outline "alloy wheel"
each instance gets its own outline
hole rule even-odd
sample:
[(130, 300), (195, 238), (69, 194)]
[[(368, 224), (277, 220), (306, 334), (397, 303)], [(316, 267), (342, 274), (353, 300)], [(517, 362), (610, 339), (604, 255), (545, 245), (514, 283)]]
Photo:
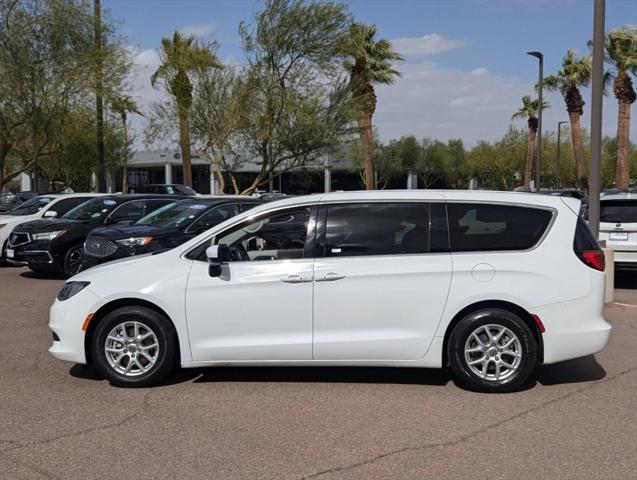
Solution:
[(522, 359), (522, 346), (518, 337), (509, 329), (501, 325), (493, 324), (481, 325), (469, 335), (465, 343), (464, 352), (465, 361), (472, 372), (478, 377), (488, 381), (498, 382), (506, 379), (515, 373), (520, 366)]
[(104, 350), (106, 358), (111, 368), (120, 374), (130, 377), (142, 375), (152, 369), (159, 357), (159, 343), (155, 332), (145, 324), (137, 321), (126, 321), (115, 326), (109, 333), (105, 341)]

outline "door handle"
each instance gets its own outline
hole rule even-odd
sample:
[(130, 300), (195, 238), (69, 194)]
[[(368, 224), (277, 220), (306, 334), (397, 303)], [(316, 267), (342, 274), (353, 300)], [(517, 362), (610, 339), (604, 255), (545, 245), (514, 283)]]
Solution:
[(312, 281), (312, 279), (298, 274), (292, 274), (281, 278), (281, 281), (285, 283), (293, 283), (291, 284), (310, 282)]
[(346, 278), (345, 277), (345, 275), (334, 272), (330, 272), (315, 280), (318, 282), (334, 281), (342, 279)]

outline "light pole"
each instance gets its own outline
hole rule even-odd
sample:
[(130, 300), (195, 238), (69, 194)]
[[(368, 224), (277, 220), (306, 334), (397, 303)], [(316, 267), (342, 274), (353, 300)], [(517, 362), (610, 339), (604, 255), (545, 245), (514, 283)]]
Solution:
[(594, 7), (592, 60), (591, 111), (591, 155), (589, 175), (589, 227), (597, 239), (599, 234), (599, 229), (601, 174), (601, 149), (603, 94), (603, 76), (605, 24), (605, 0), (595, 0)]
[(559, 121), (557, 128), (557, 152), (556, 167), (556, 171), (558, 183), (558, 187), (561, 187), (561, 181), (560, 160), (560, 155), (561, 151), (560, 147), (561, 143), (561, 125), (563, 124), (570, 123), (567, 121)]
[(531, 51), (526, 53), (532, 56), (538, 58), (539, 62), (538, 100), (539, 105), (538, 120), (538, 128), (536, 160), (535, 185), (536, 193), (540, 193), (540, 175), (541, 159), (542, 133), (543, 89), (543, 68), (544, 58), (542, 52), (536, 51)]

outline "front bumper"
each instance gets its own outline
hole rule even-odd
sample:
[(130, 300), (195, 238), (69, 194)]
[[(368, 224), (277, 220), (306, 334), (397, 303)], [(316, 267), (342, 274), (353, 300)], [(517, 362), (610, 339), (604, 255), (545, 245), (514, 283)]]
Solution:
[(49, 350), (52, 355), (61, 360), (84, 364), (86, 363), (85, 342), (85, 332), (81, 329), (88, 315), (95, 312), (100, 299), (87, 287), (69, 299), (64, 301), (55, 300), (50, 308), (49, 327), (60, 340), (54, 340)]

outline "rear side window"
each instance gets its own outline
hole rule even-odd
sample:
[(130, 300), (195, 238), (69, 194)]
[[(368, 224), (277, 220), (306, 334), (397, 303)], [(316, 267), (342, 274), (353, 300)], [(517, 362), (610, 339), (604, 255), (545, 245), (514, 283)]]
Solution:
[(451, 250), (455, 252), (483, 251), (525, 250), (530, 248), (537, 244), (549, 225), (552, 215), (550, 211), (543, 209), (505, 205), (450, 203), (446, 206), (448, 210)]
[(320, 256), (333, 257), (371, 255), (390, 255), (427, 253), (429, 248), (429, 205), (425, 203), (368, 203), (360, 204), (326, 205), (325, 233), (318, 250)]
[(608, 200), (600, 202), (600, 221), (610, 223), (637, 223), (637, 200), (629, 199), (624, 200)]

